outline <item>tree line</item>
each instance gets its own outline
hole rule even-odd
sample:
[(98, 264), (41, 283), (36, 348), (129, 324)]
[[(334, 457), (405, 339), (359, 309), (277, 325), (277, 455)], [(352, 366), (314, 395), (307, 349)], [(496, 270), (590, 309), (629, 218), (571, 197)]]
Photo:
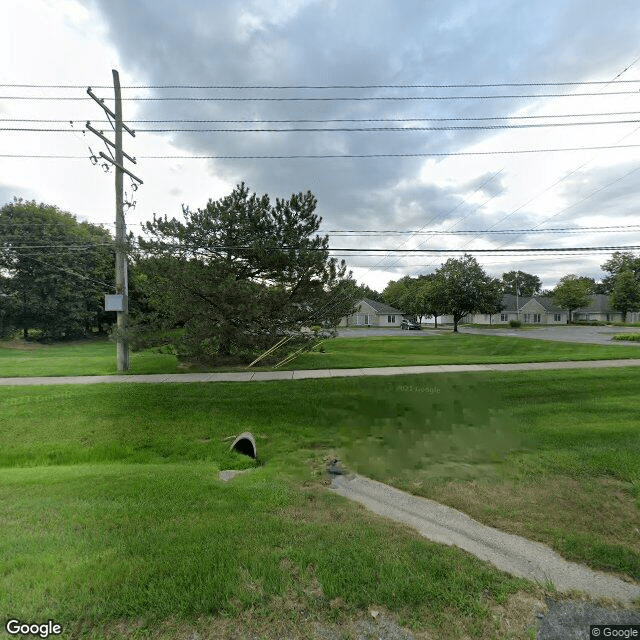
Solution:
[(616, 252), (600, 267), (608, 274), (600, 283), (591, 278), (570, 274), (561, 278), (554, 290), (543, 290), (540, 278), (532, 274), (514, 270), (503, 273), (501, 279), (490, 278), (472, 256), (466, 255), (461, 259), (450, 259), (432, 273), (415, 277), (406, 276), (396, 281), (390, 281), (381, 294), (369, 291), (367, 297), (386, 302), (421, 321), (425, 317), (433, 317), (437, 328), (437, 316), (450, 315), (453, 319), (455, 333), (460, 319), (469, 314), (475, 313), (498, 314), (503, 308), (502, 299), (505, 294), (524, 297), (543, 296), (551, 297), (556, 305), (568, 311), (570, 321), (573, 310), (589, 305), (591, 294), (608, 294), (610, 308), (621, 312), (625, 323), (629, 312), (640, 310), (640, 258), (629, 252)]
[[(154, 216), (137, 240), (130, 235), (126, 247), (129, 257), (129, 305), (132, 323), (128, 337), (134, 346), (168, 345), (184, 359), (249, 361), (279, 340), (287, 343), (285, 352), (303, 347), (318, 337), (330, 335), (341, 318), (352, 311), (359, 293), (344, 261), (329, 257), (328, 236), (316, 235), (322, 219), (314, 213), (318, 202), (310, 191), (272, 202), (267, 195), (258, 196), (241, 183), (230, 195), (194, 211), (184, 207), (182, 219)], [(81, 221), (53, 206), (15, 200), (0, 209), (0, 332), (6, 335), (17, 330), (42, 340), (76, 339), (114, 328), (115, 312), (104, 312), (104, 294), (115, 291), (114, 264), (115, 244), (107, 229)]]
[[(539, 277), (520, 271), (505, 272), (500, 279), (489, 277), (471, 255), (448, 260), (432, 273), (389, 282), (382, 294), (355, 282), (343, 262), (329, 256), (329, 237), (317, 234), (322, 219), (315, 213), (317, 202), (311, 191), (272, 201), (267, 195), (258, 196), (241, 183), (227, 196), (194, 211), (184, 207), (182, 219), (156, 216), (144, 226), (144, 235), (136, 239), (130, 234), (126, 247), (129, 254), (129, 306), (132, 316), (130, 339), (134, 346), (167, 345), (185, 359), (248, 361), (278, 341), (286, 341), (288, 350), (302, 348), (313, 338), (330, 335), (340, 320), (353, 312), (358, 300), (365, 297), (384, 301), (417, 318), (452, 315), (456, 332), (463, 317), (472, 313), (499, 313), (504, 293), (523, 296), (552, 295), (557, 304), (570, 312), (587, 304), (591, 293), (609, 293), (611, 306), (625, 314), (640, 309), (640, 256), (617, 252), (601, 266), (608, 275), (600, 282), (573, 275), (564, 276), (553, 291), (542, 291)], [(115, 312), (104, 312), (104, 294), (115, 291), (114, 265), (115, 247), (111, 233), (102, 226), (82, 221), (54, 206), (17, 199), (0, 208), (0, 337), (19, 330), (23, 336), (47, 340), (75, 339), (114, 330)]]

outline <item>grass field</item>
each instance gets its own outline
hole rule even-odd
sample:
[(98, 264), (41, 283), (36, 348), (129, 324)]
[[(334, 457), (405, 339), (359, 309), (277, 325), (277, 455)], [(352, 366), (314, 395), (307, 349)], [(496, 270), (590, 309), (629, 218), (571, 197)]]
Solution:
[[(640, 345), (615, 343), (610, 345), (600, 345), (538, 340), (525, 340), (510, 337), (455, 334), (428, 334), (418, 336), (339, 338), (325, 341), (321, 346), (324, 352), (317, 350), (303, 354), (284, 368), (291, 369), (350, 368), (442, 364), (470, 364), (609, 359), (611, 358), (640, 358)], [(4, 342), (0, 342), (0, 377), (95, 375), (107, 375), (116, 373), (115, 344), (105, 340), (97, 340), (66, 344), (44, 345)], [(176, 356), (152, 350), (131, 354), (131, 374), (166, 373), (184, 372), (190, 369), (180, 366)], [(216, 368), (198, 367), (197, 371), (212, 371)]]
[[(366, 616), (369, 609), (393, 612), (401, 623), (441, 638), (484, 637), (533, 637), (522, 630), (512, 636), (519, 603), (537, 598), (540, 592), (455, 549), (429, 543), (409, 529), (379, 518), (329, 492), (323, 469), (336, 454), (348, 468), (461, 509), (481, 521), (549, 544), (569, 558), (640, 581), (640, 381), (633, 369), (310, 380), (244, 384), (120, 385), (0, 388), (0, 522), (0, 556), (7, 559), (0, 575), (0, 616), (33, 620), (53, 618), (87, 638), (212, 636), (231, 637), (233, 628), (273, 630), (273, 637), (311, 638), (315, 621), (328, 628)], [(256, 434), (259, 462), (228, 452), (229, 437), (247, 429)], [(254, 467), (226, 485), (217, 480), (217, 469)]]

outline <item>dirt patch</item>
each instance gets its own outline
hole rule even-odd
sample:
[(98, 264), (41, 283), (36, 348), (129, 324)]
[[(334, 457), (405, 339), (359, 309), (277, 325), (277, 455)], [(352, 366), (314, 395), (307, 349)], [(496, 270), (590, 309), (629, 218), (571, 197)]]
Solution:
[(548, 608), (542, 590), (538, 590), (536, 594), (521, 592), (511, 595), (504, 604), (495, 604), (490, 607), (490, 622), (483, 637), (496, 637), (517, 640), (530, 640), (532, 636), (532, 631), (536, 631), (541, 619), (545, 614)]
[(48, 348), (44, 345), (35, 343), (31, 343), (17, 342), (12, 341), (10, 342), (0, 342), (0, 349), (23, 350), (28, 351), (41, 349)]

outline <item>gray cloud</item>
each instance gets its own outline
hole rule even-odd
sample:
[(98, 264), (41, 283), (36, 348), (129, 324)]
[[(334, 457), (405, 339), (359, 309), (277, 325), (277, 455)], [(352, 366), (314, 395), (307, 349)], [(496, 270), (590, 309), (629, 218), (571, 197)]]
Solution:
[[(100, 12), (127, 67), (151, 84), (275, 85), (402, 84), (510, 82), (580, 79), (624, 68), (636, 46), (640, 5), (622, 0), (604, 4), (579, 0), (527, 3), (499, 0), (484, 1), (362, 0), (311, 0), (307, 2), (171, 0), (86, 0), (86, 4)], [(310, 188), (318, 198), (324, 228), (420, 228), (430, 221), (447, 226), (464, 217), (465, 228), (485, 229), (503, 216), (459, 204), (462, 198), (478, 190), (488, 198), (499, 196), (506, 188), (501, 176), (483, 185), (491, 175), (484, 170), (469, 178), (462, 192), (436, 185), (414, 186), (423, 160), (415, 158), (341, 159), (211, 160), (209, 172), (233, 182), (243, 180), (254, 190), (281, 197)], [(141, 117), (153, 119), (296, 120), (467, 117), (507, 115), (527, 102), (512, 100), (450, 100), (263, 102), (145, 102)], [(410, 132), (323, 132), (307, 133), (175, 133), (172, 140), (187, 153), (215, 155), (399, 154), (459, 151), (488, 135), (484, 131)], [(399, 90), (218, 90), (205, 94), (217, 97), (332, 97), (460, 95), (464, 92), (454, 88), (440, 91), (415, 89)], [(614, 210), (630, 190), (622, 184), (592, 201), (587, 209)], [(335, 122), (255, 125), (259, 127), (358, 127), (368, 123)], [(517, 212), (508, 221), (509, 228), (535, 220), (534, 210)], [(577, 178), (562, 186), (569, 200), (579, 197)], [(162, 96), (183, 95), (183, 91), (162, 92)], [(220, 128), (236, 128), (243, 125), (220, 123)], [(372, 122), (367, 126), (389, 126), (394, 123)], [(187, 95), (200, 98), (205, 93), (194, 90)], [(472, 89), (468, 92), (481, 95), (488, 89)], [(512, 93), (533, 91), (511, 88)], [(195, 208), (206, 203), (188, 203)]]

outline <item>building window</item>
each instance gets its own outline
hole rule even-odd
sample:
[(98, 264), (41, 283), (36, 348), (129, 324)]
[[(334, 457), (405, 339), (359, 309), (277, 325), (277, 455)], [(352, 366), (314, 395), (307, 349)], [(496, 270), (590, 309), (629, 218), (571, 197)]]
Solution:
[(369, 315), (367, 314), (358, 314), (356, 317), (356, 324), (359, 325), (369, 325)]
[(541, 321), (541, 314), (533, 314), (533, 323), (540, 323)]
[(508, 321), (508, 314), (504, 313), (501, 313), (500, 318), (501, 321), (503, 322)]
[(396, 319), (395, 315), (388, 315), (388, 323), (395, 323)]
[(554, 315), (554, 321), (556, 322), (560, 322), (562, 318), (561, 315), (562, 314), (557, 313), (555, 314)]

